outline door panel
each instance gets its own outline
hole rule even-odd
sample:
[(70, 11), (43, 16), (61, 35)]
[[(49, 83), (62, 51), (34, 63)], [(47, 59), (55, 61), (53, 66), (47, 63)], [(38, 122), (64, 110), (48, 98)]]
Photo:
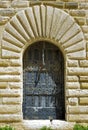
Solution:
[(55, 46), (49, 43), (45, 42), (38, 42), (40, 43), (36, 43), (29, 48), (28, 48), (24, 54), (24, 59), (23, 81), (23, 113), (24, 119), (49, 119), (49, 117), (52, 117), (54, 119), (63, 119), (65, 118), (65, 114), (64, 95), (64, 60), (62, 54), (59, 49)]

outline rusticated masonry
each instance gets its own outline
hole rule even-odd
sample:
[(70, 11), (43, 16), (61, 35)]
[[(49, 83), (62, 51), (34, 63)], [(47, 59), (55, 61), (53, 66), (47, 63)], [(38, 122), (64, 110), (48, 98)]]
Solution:
[(0, 65), (0, 104), (1, 102), (0, 108), (1, 106), (0, 115), (0, 122), (13, 122), (22, 121), (23, 119), (22, 106), (23, 96), (22, 91), (23, 93), (23, 60), (22, 62), (23, 55), (27, 47), (31, 46), (34, 42), (43, 41), (47, 41), (52, 43), (58, 47), (62, 52), (65, 60), (64, 68), (65, 68), (64, 72), (65, 84), (64, 89), (65, 87), (65, 98), (66, 114), (65, 112), (66, 117), (66, 121), (73, 122), (77, 121), (78, 122), (88, 122), (88, 82), (88, 63), (86, 59), (86, 42), (84, 38), (84, 35), (81, 29), (81, 28), (76, 22), (69, 14), (62, 10), (52, 6), (46, 5), (38, 5), (30, 7), (18, 12), (15, 16), (13, 16), (10, 20), (5, 26), (4, 32), (2, 38), (1, 54)]
[(80, 27), (76, 24), (73, 18), (63, 11), (59, 9), (48, 6), (44, 6), (42, 5), (40, 6), (35, 6), (27, 9), (20, 12), (14, 16), (6, 26), (5, 29), (3, 36), (2, 45), (2, 57), (5, 58), (17, 58), (17, 60), (20, 56), (20, 53), (22, 49), (23, 48), (29, 46), (32, 41), (37, 39), (40, 40), (43, 38), (46, 40), (56, 41), (55, 42), (55, 44), (62, 49), (63, 53), (65, 53), (64, 55), (69, 57), (71, 59), (83, 59), (85, 56), (85, 42), (83, 34)]

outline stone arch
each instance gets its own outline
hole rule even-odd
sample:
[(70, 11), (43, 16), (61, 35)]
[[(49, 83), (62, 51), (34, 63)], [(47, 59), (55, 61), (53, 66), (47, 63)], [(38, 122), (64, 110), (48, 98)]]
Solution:
[(61, 47), (64, 54), (73, 59), (76, 58), (81, 58), (85, 57), (85, 42), (83, 34), (80, 27), (79, 27), (75, 21), (70, 15), (63, 11), (59, 9), (54, 7), (41, 5), (37, 5), (26, 9), (17, 13), (7, 24), (5, 27), (5, 28), (2, 39), (2, 57), (5, 58), (19, 58), (20, 56), (21, 50), (27, 46), (31, 43), (31, 40), (33, 43), (33, 40), (38, 39), (38, 40), (42, 38), (44, 39), (48, 39), (56, 42), (57, 46)]
[[(60, 48), (66, 58), (66, 64), (69, 58), (70, 59), (72, 60), (77, 59), (85, 59), (86, 55), (86, 43), (84, 37), (84, 36), (80, 27), (70, 15), (63, 11), (55, 7), (42, 5), (35, 5), (37, 6), (30, 7), (24, 10), (19, 12), (6, 24), (4, 32), (2, 38), (2, 59), (12, 59), (14, 63), (10, 63), (9, 67), (5, 68), (3, 73), (1, 74), (7, 74), (3, 76), (5, 77), (1, 77), (2, 82), (3, 81), (12, 82), (19, 82), (20, 90), (22, 87), (22, 72), (21, 74), (22, 68), (22, 64), (20, 61), (21, 54), (23, 53), (23, 52), (28, 46), (36, 41), (44, 40), (49, 41), (53, 43)], [(10, 121), (17, 121), (22, 119), (22, 112), (20, 115), (16, 114), (16, 116)], [(68, 70), (68, 73), (66, 73), (66, 76), (68, 76), (70, 72), (73, 73), (73, 69), (75, 68), (72, 68), (72, 70)], [(22, 96), (22, 92), (21, 94), (14, 91), (13, 91), (15, 96), (15, 93), (17, 93), (17, 96)], [(69, 92), (65, 94), (68, 94), (65, 96), (69, 96)], [(16, 60), (15, 63), (13, 59), (14, 59)], [(73, 91), (70, 95), (73, 93), (75, 92)], [(21, 112), (23, 111), (21, 110), (20, 110)]]

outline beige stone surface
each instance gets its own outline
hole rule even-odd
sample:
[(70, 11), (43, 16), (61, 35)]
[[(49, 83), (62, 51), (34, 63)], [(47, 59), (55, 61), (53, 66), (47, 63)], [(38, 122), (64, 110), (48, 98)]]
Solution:
[(24, 8), (29, 6), (29, 2), (27, 1), (12, 1), (11, 6), (15, 8), (20, 8), (24, 7)]
[[(2, 97), (1, 100), (0, 104), (1, 103), (5, 105), (7, 104), (8, 105), (9, 104), (10, 105), (21, 104), (22, 103), (21, 100), (22, 100), (21, 97)], [(21, 105), (19, 105), (19, 106), (20, 106)]]
[(79, 100), (79, 104), (82, 105), (88, 105), (88, 97), (83, 97), (85, 98), (80, 98)]
[(69, 89), (68, 91), (67, 89), (66, 95), (69, 97), (88, 97), (88, 90), (84, 90), (76, 89), (78, 90), (73, 89)]
[(80, 88), (80, 83), (78, 82), (67, 82), (66, 87), (68, 89), (75, 89)]
[(8, 87), (12, 89), (15, 88), (13, 89), (18, 89), (23, 87), (22, 84), (22, 82), (17, 82), (19, 83), (15, 82), (8, 82)]
[(3, 25), (4, 25), (8, 22), (10, 18), (7, 16), (2, 17), (4, 16), (0, 16), (0, 26)]
[(77, 59), (82, 60), (80, 59), (85, 59), (86, 55), (86, 51), (84, 50), (79, 50), (79, 51), (66, 54), (68, 55), (66, 56), (70, 59)]
[(18, 53), (7, 50), (3, 49), (2, 52), (2, 57), (8, 59), (10, 58), (14, 59), (18, 59), (20, 56), (20, 54)]
[(18, 75), (19, 76), (15, 75), (0, 75), (0, 82), (17, 82), (21, 81), (21, 77)]
[(0, 114), (20, 114), (21, 110), (21, 105), (0, 105)]
[(10, 1), (5, 1), (7, 0), (3, 1), (0, 1), (0, 8), (9, 8), (10, 6)]
[(84, 81), (88, 82), (88, 76), (81, 76), (79, 77), (80, 81), (83, 81), (86, 82)]
[(22, 74), (21, 69), (20, 67), (0, 67), (0, 75), (7, 75), (5, 74), (10, 75), (20, 75), (21, 72)]
[(88, 114), (69, 114), (68, 117), (68, 121), (73, 122), (88, 123)]
[(68, 60), (67, 63), (68, 67), (76, 67), (80, 64), (78, 64), (78, 60)]
[[(14, 26), (14, 23), (12, 21), (6, 25), (8, 25), (8, 28), (6, 28), (6, 32), (4, 32), (4, 39), (8, 41), (9, 43), (10, 41), (13, 45), (17, 45), (16, 46), (21, 48), (22, 46), (23, 48), (23, 43), (24, 45), (26, 41), (25, 38), (21, 35), (23, 34), (19, 33), (19, 31), (16, 26), (15, 24)], [(14, 21), (14, 16), (13, 19)], [(11, 39), (12, 39), (12, 40), (11, 41)], [(14, 40), (14, 41), (13, 42), (13, 40)]]
[[(42, 24), (41, 19), (41, 14), (39, 6), (35, 6), (33, 7), (34, 11), (34, 14), (36, 22), (38, 34), (41, 38), (42, 35), (42, 27), (41, 29)], [(51, 15), (50, 14), (50, 16), (51, 16)]]
[(65, 77), (68, 79), (66, 79), (68, 83), (68, 81), (71, 82), (77, 82), (79, 80), (78, 76), (69, 76)]
[(21, 93), (21, 90), (17, 89), (0, 89), (0, 96), (3, 97), (19, 97)]
[(88, 67), (88, 60), (80, 60), (79, 64), (80, 64), (81, 67)]
[(81, 89), (88, 89), (88, 82), (82, 82), (80, 85)]
[(0, 82), (0, 89), (3, 88), (1, 89), (7, 88), (8, 84), (8, 82)]
[(70, 13), (72, 16), (85, 17), (86, 14), (85, 10), (71, 10)]
[[(29, 38), (35, 37), (34, 36), (33, 31), (31, 27), (31, 26), (28, 21), (27, 16), (26, 16), (24, 11), (20, 12), (17, 16), (23, 27), (26, 33), (28, 34)], [(19, 32), (18, 33), (20, 36)], [(38, 13), (38, 12), (37, 11), (37, 13)], [(37, 17), (38, 17), (38, 16), (37, 15)], [(19, 39), (20, 41), (20, 38)]]
[[(24, 1), (20, 0), (21, 1), (13, 0), (15, 1), (7, 0), (9, 1), (4, 0), (4, 1), (1, 0), (0, 3), (0, 122), (13, 122), (11, 125), (15, 126), (17, 130), (31, 130), (38, 129), (44, 125), (50, 126), (51, 124), (53, 129), (66, 130), (72, 130), (73, 124), (75, 123), (67, 123), (70, 122), (81, 122), (88, 123), (88, 33), (88, 0), (84, 1), (85, 0), (67, 0), (47, 1), (27, 1), (29, 0)], [(54, 44), (62, 51), (64, 59), (64, 86), (65, 98), (66, 114), (65, 112), (67, 122), (64, 121), (54, 120), (52, 125), (49, 120), (34, 121), (30, 120), (26, 121), (23, 121), (22, 107), (23, 99), (23, 59), (23, 55), (28, 46), (29, 46), (35, 42), (40, 41), (45, 41), (43, 40), (51, 42)], [(16, 122), (21, 122), (22, 124)]]
[(41, 32), (42, 30), (42, 36), (45, 37), (45, 22), (46, 20), (45, 17), (46, 19), (45, 15), (46, 17), (45, 13), (46, 9), (45, 6), (41, 5), (41, 17), (42, 27)]
[(78, 105), (78, 98), (72, 97), (74, 98), (68, 98), (68, 104), (72, 106)]
[(86, 19), (83, 17), (75, 17), (76, 22), (80, 25), (83, 26), (81, 25), (85, 25)]
[(82, 26), (82, 30), (84, 33), (88, 33), (88, 26), (87, 25), (83, 25), (85, 26)]
[[(75, 45), (75, 44), (83, 41), (84, 37), (82, 33), (83, 32), (80, 32), (78, 33), (73, 37), (65, 42), (63, 45), (64, 48), (67, 48), (71, 46)], [(84, 43), (84, 45), (85, 45), (85, 44)]]
[(80, 114), (78, 113), (83, 114), (88, 114), (88, 106), (68, 106), (67, 110), (68, 108), (68, 111), (66, 112), (73, 114)]
[(84, 76), (88, 75), (88, 68), (76, 67), (71, 67), (67, 69), (69, 75), (81, 75), (79, 76), (84, 75)]
[(13, 122), (11, 121), (15, 122), (19, 122), (22, 121), (22, 115), (18, 114), (0, 114), (0, 122)]
[[(17, 46), (22, 48), (22, 45), (28, 43), (28, 42), (31, 38), (30, 37), (32, 31), (33, 33), (35, 38), (38, 37), (42, 37), (43, 33), (45, 35), (46, 33), (46, 38), (50, 38), (50, 39), (55, 37), (55, 41), (58, 41), (57, 45), (59, 42), (61, 47), (67, 55), (68, 52), (69, 54), (70, 52), (73, 58), (82, 57), (84, 58), (85, 54), (85, 43), (83, 34), (81, 30), (80, 26), (78, 26), (74, 19), (69, 15), (65, 12), (59, 9), (54, 8), (50, 6), (47, 6), (46, 8), (43, 6), (41, 6), (41, 10), (38, 8), (40, 8), (39, 5), (37, 6), (32, 7), (34, 8), (29, 8), (19, 13), (10, 20), (10, 23), (7, 24), (3, 39), (11, 44), (13, 44)], [(18, 57), (20, 57), (14, 52), (17, 51), (16, 46), (13, 50), (13, 47), (10, 46), (9, 50), (14, 53), (13, 54), (11, 53), (11, 56), (15, 58)], [(8, 50), (7, 46), (3, 45), (5, 43), (3, 42), (2, 41), (2, 46)], [(2, 55), (5, 57), (5, 50), (3, 49)], [(58, 18), (57, 22), (56, 23), (53, 19), (53, 15), (55, 19)], [(45, 18), (40, 19), (41, 15), (42, 17), (44, 16)], [(39, 15), (37, 16), (36, 12), (38, 12)], [(10, 51), (9, 54), (8, 57), (10, 57)], [(72, 39), (73, 42), (69, 41)], [(17, 50), (20, 51), (20, 48)], [(42, 10), (45, 9), (45, 11)], [(46, 14), (41, 14), (44, 13)], [(54, 32), (53, 30), (54, 27)], [(56, 25), (57, 23), (57, 27)], [(45, 27), (45, 31), (44, 29)], [(43, 22), (45, 23), (42, 23)]]

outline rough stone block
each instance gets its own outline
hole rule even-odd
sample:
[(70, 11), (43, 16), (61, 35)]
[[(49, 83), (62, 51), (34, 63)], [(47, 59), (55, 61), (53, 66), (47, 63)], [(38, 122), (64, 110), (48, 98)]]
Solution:
[(27, 1), (14, 1), (11, 3), (11, 7), (16, 8), (22, 8), (29, 7), (29, 2)]
[(0, 82), (0, 90), (2, 88), (3, 89), (8, 87), (8, 82)]
[(0, 59), (0, 67), (5, 67), (9, 66), (10, 63), (8, 59)]
[(87, 53), (88, 51), (88, 41), (86, 45), (87, 49)]
[(79, 80), (78, 76), (67, 76), (67, 79), (65, 79), (69, 82), (77, 82)]
[(88, 26), (88, 18), (86, 18), (86, 23)]
[(80, 95), (79, 93), (80, 97), (88, 97), (88, 90), (80, 90)]
[(87, 83), (84, 82), (82, 83), (80, 83), (81, 89), (88, 89), (88, 83), (86, 82)]
[(41, 1), (30, 1), (30, 6), (39, 5), (41, 5)]
[(80, 88), (80, 83), (78, 82), (67, 82), (66, 84), (66, 88), (71, 89), (75, 89)]
[(17, 115), (15, 114), (0, 114), (0, 122), (18, 122), (22, 121), (22, 115), (18, 114)]
[(88, 9), (88, 3), (85, 2), (81, 3), (83, 2), (79, 3), (79, 9)]
[[(79, 34), (81, 30), (80, 30), (80, 27), (76, 23), (75, 24), (73, 20), (66, 20), (65, 24), (62, 23), (59, 23), (60, 25), (58, 25), (63, 27), (63, 30), (59, 31), (59, 33), (57, 34), (56, 39), (59, 40), (60, 43), (63, 44), (64, 43), (65, 44), (66, 42), (69, 42), (69, 40), (72, 40), (75, 39), (74, 41), (72, 41), (72, 43), (76, 43), (77, 44), (79, 40), (78, 40), (78, 38), (81, 40), (83, 39), (81, 37), (82, 37), (82, 34)], [(72, 44), (70, 45), (67, 44), (68, 46), (67, 47), (70, 47), (71, 46), (71, 47), (74, 47), (74, 46), (71, 46)], [(68, 26), (71, 25), (71, 27), (68, 28), (66, 25), (68, 25)], [(79, 37), (78, 38), (74, 36), (77, 35), (78, 36), (79, 35)], [(63, 17), (66, 17), (66, 15), (64, 14)], [(63, 18), (63, 22), (65, 20), (65, 18)], [(65, 34), (63, 36), (60, 33)], [(65, 26), (62, 26), (62, 25), (65, 25)], [(70, 23), (69, 25), (68, 23)], [(59, 34), (61, 35), (59, 36)], [(61, 39), (59, 37), (61, 37)], [(64, 28), (66, 28), (64, 29)], [(69, 28), (71, 28), (69, 29)], [(64, 31), (66, 31), (64, 32)], [(71, 33), (71, 32), (73, 32)], [(73, 45), (75, 45), (73, 44)], [(61, 22), (62, 22), (62, 21)], [(74, 24), (73, 23), (74, 23)], [(73, 25), (72, 24), (73, 24)], [(58, 26), (57, 26), (58, 27)], [(66, 30), (67, 29), (67, 30)], [(62, 36), (62, 37), (61, 37)], [(81, 37), (80, 36), (81, 36)], [(60, 40), (59, 39), (60, 39)], [(84, 41), (83, 41), (84, 42)], [(63, 46), (64, 46), (64, 45)]]
[(68, 60), (67, 63), (68, 66), (71, 67), (77, 67), (78, 65), (78, 60)]
[(80, 76), (84, 75), (84, 76), (88, 75), (88, 68), (84, 68), (74, 67), (70, 67), (72, 68), (68, 68), (67, 71), (69, 75), (80, 75)]
[(88, 58), (88, 51), (87, 54), (86, 53), (87, 56), (87, 60)]
[[(46, 26), (46, 37), (49, 37), (50, 33), (50, 31), (52, 23), (52, 18), (53, 12), (52, 7), (47, 6), (47, 12), (46, 16), (47, 20), (46, 23), (47, 21)], [(58, 24), (58, 26), (59, 26), (59, 25)]]
[(15, 75), (0, 75), (0, 82), (20, 82), (21, 81), (21, 77), (18, 75), (19, 76)]
[(21, 112), (21, 105), (0, 105), (0, 114), (20, 114)]
[(17, 66), (21, 66), (21, 59), (10, 59), (10, 66), (14, 66), (13, 67)]
[(82, 25), (82, 30), (84, 33), (88, 33), (88, 26), (84, 25), (83, 27)]
[(65, 3), (60, 1), (44, 1), (43, 3), (44, 5), (48, 5), (60, 8), (64, 8)]
[(80, 95), (80, 90), (70, 89), (72, 90), (67, 90), (66, 92), (66, 96), (69, 97), (79, 97)]
[(86, 55), (86, 51), (85, 50), (81, 50), (79, 51), (66, 54), (68, 55), (66, 56), (70, 59), (76, 59), (80, 60), (81, 59), (85, 59)]
[(70, 106), (71, 104), (73, 106), (78, 105), (78, 98), (74, 98), (76, 97), (72, 98), (68, 98), (68, 102)]
[[(42, 36), (42, 32), (41, 25), (42, 27), (41, 23), (41, 19), (39, 6), (35, 6), (34, 8), (33, 6), (34, 12), (34, 13), (37, 25), (38, 31), (39, 36), (41, 37)], [(32, 31), (31, 30), (31, 32), (32, 32)]]
[[(32, 8), (28, 8), (30, 9), (26, 10), (26, 12), (25, 12), (28, 18), (28, 22), (30, 19), (31, 27), (33, 27), (34, 32), (33, 30), (33, 32), (35, 36), (38, 36), (39, 35), (38, 32), (36, 24), (36, 19), (35, 21), (34, 14)], [(26, 43), (28, 39), (29, 41), (29, 35), (27, 40), (27, 38), (24, 39), (26, 39)], [(21, 33), (23, 30), (24, 29), (21, 29)], [(15, 18), (16, 23), (17, 23), (16, 19)], [(25, 32), (23, 35), (25, 36)], [(30, 12), (30, 13), (29, 14), (29, 12)], [(17, 26), (18, 25), (16, 25), (16, 26)], [(29, 27), (29, 29), (30, 29), (30, 28)]]
[(0, 16), (0, 25), (3, 25), (7, 23), (10, 18), (11, 17), (4, 17), (6, 16), (2, 17), (4, 16)]
[(88, 82), (88, 76), (81, 76), (79, 77), (80, 81)]
[(88, 9), (84, 11), (86, 12), (86, 18), (88, 18)]
[[(65, 42), (63, 45), (64, 48), (69, 48), (67, 47), (73, 46), (73, 49), (76, 43), (77, 48), (81, 48), (79, 47), (80, 45), (79, 44), (80, 42), (81, 46), (85, 46), (84, 37), (83, 33), (82, 32), (78, 32), (80, 33), (76, 33), (73, 37), (72, 35), (72, 38)], [(69, 23), (69, 22), (68, 21), (68, 23)], [(74, 32), (75, 32), (75, 31), (74, 30)]]
[(80, 25), (84, 25), (86, 20), (85, 21), (85, 17), (75, 17), (76, 22)]
[(18, 82), (9, 82), (8, 84), (9, 88), (13, 89), (14, 88), (15, 89), (22, 88), (22, 82), (16, 83)]
[(72, 122), (76, 122), (85, 123), (83, 122), (88, 123), (88, 114), (78, 114), (80, 115), (76, 114), (69, 114), (68, 117), (68, 121)]
[(0, 8), (9, 8), (10, 6), (10, 1), (5, 1), (7, 0), (3, 1), (0, 1)]
[(71, 114), (80, 114), (78, 113), (83, 114), (88, 114), (88, 106), (68, 106), (68, 113)]
[(21, 90), (17, 89), (0, 89), (0, 97), (20, 97), (21, 95)]
[(0, 9), (0, 15), (3, 16), (12, 16), (16, 14), (16, 10), (12, 8), (8, 9), (9, 8), (5, 9)]
[(21, 73), (21, 68), (19, 67), (0, 67), (0, 75), (7, 75), (5, 74), (10, 75), (20, 75)]
[(68, 48), (65, 49), (65, 52), (69, 53), (74, 52), (74, 49), (76, 53), (77, 52), (80, 50), (85, 50), (85, 41), (83, 40), (73, 45), (68, 47)]
[(1, 101), (3, 104), (15, 105), (16, 104), (22, 104), (22, 103), (21, 99), (22, 101), (21, 97), (3, 97)]
[(71, 90), (67, 90), (66, 92), (66, 96), (71, 97), (88, 97), (88, 90), (78, 90), (80, 89), (76, 90), (72, 89)]
[(83, 17), (85, 17), (86, 13), (85, 14), (85, 10), (71, 10), (70, 13), (72, 16)]
[(88, 67), (88, 60), (80, 60), (79, 63), (80, 67)]
[[(6, 29), (6, 31), (4, 31), (3, 38), (4, 40), (2, 40), (2, 46), (4, 43), (4, 41), (6, 41), (6, 42), (11, 44), (14, 45), (19, 48), (19, 49), (23, 47), (23, 43), (24, 45), (26, 41), (22, 35), (24, 34), (22, 34), (21, 36), (17, 30), (19, 30), (19, 29), (15, 26), (20, 24), (17, 24), (20, 22), (16, 23), (15, 22), (16, 25), (12, 25), (10, 24), (13, 24), (15, 23), (10, 22), (12, 23), (9, 23), (8, 22)], [(21, 30), (20, 26), (19, 26), (20, 30)], [(14, 17), (13, 16), (13, 18), (14, 18)], [(14, 26), (16, 27), (13, 27)], [(23, 31), (23, 30), (22, 29), (22, 31)]]
[(2, 47), (4, 49), (12, 51), (19, 53), (21, 52), (21, 48), (20, 48), (17, 46), (16, 46), (13, 44), (9, 42), (3, 40)]
[(84, 34), (85, 40), (88, 40), (88, 34), (86, 33)]
[(72, 9), (77, 9), (78, 7), (78, 3), (76, 2), (66, 2), (65, 7), (65, 8)]
[(53, 5), (56, 7), (60, 8), (64, 8), (64, 4), (66, 3), (57, 1), (52, 3), (54, 4)]
[(18, 53), (7, 50), (3, 49), (2, 52), (2, 58), (10, 59), (8, 58), (12, 59), (16, 59), (20, 58), (20, 54)]
[(83, 97), (85, 98), (79, 98), (79, 104), (82, 105), (88, 105), (88, 97)]
[[(50, 36), (51, 38), (56, 38), (56, 40), (59, 40), (66, 31), (66, 30), (68, 30), (69, 26), (71, 27), (71, 25), (73, 24), (73, 20), (72, 19), (69, 20), (68, 18), (66, 19), (66, 17), (69, 17), (65, 14), (64, 13), (60, 13), (60, 12), (59, 13), (57, 8), (55, 9), (54, 16), (53, 16), (54, 17), (52, 21), (52, 27), (51, 27)], [(65, 20), (65, 22), (63, 22)], [(71, 21), (69, 22), (69, 21)], [(60, 28), (60, 27), (62, 27)], [(58, 21), (59, 21), (59, 22)], [(69, 24), (68, 24), (69, 23)], [(64, 29), (63, 28), (64, 28)], [(65, 38), (66, 39), (66, 38)], [(60, 41), (59, 42), (60, 42)]]

